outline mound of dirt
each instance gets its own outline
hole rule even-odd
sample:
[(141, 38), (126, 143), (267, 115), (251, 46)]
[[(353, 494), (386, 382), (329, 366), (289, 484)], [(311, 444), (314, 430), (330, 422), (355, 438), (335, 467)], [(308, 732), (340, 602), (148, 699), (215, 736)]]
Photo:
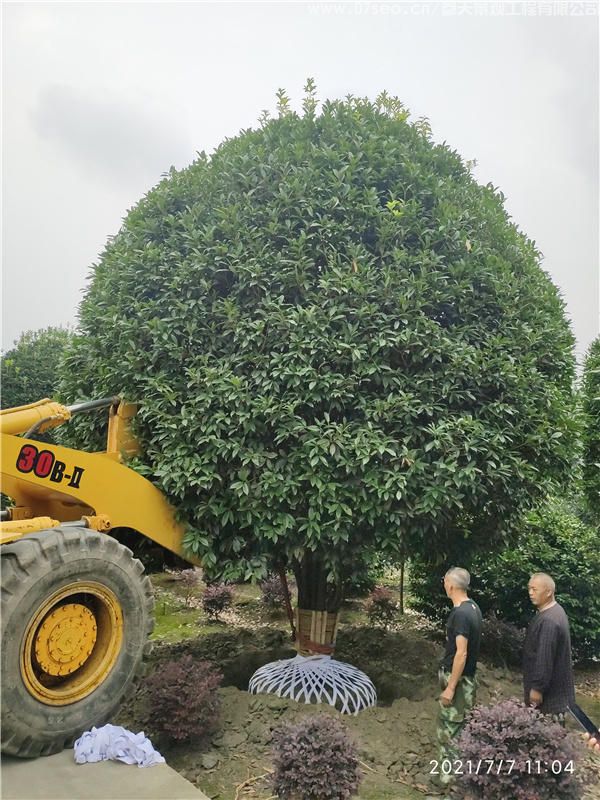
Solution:
[[(431, 697), (437, 683), (437, 667), (439, 659), (439, 646), (412, 632), (389, 632), (377, 629), (357, 627), (343, 629), (337, 638), (336, 659), (351, 663), (369, 675), (375, 685), (380, 703), (388, 704), (399, 698), (418, 700)], [(154, 664), (164, 660), (176, 658), (188, 653), (200, 660), (209, 660), (217, 664), (223, 673), (223, 685), (246, 689), (253, 672), (264, 664), (280, 659), (293, 657), (295, 653), (289, 635), (280, 630), (264, 628), (255, 630), (231, 629), (172, 644), (155, 645), (151, 659)]]
[(260, 666), (275, 660), (292, 657), (296, 654), (289, 637), (284, 631), (270, 628), (253, 629), (236, 628), (204, 635), (197, 638), (173, 643), (156, 644), (150, 657), (150, 665), (163, 661), (178, 658), (188, 653), (198, 660), (207, 660), (215, 663), (223, 674), (223, 685), (246, 689), (251, 676)]
[[(286, 632), (267, 628), (254, 630), (228, 628), (222, 631), (177, 643), (156, 645), (150, 668), (165, 660), (188, 654), (217, 663), (224, 674), (224, 685), (220, 692), (222, 704), (222, 723), (220, 731), (209, 740), (174, 746), (159, 740), (155, 741), (168, 763), (215, 800), (265, 800), (274, 796), (270, 787), (271, 742), (273, 730), (283, 722), (294, 721), (307, 714), (339, 714), (328, 706), (306, 706), (270, 695), (251, 696), (245, 691), (250, 676), (257, 667), (270, 661), (294, 656), (294, 652)], [(376, 684), (380, 704), (355, 716), (344, 716), (343, 720), (358, 744), (364, 778), (358, 797), (362, 800), (416, 800), (436, 796), (429, 779), (430, 761), (436, 756), (435, 729), (437, 710), (437, 667), (441, 647), (418, 632), (408, 631), (387, 632), (364, 627), (344, 628), (339, 634), (336, 658), (353, 664), (366, 672)], [(484, 705), (522, 693), (519, 672), (480, 664), (478, 701)], [(143, 687), (122, 713), (117, 723), (136, 731), (145, 727), (144, 692)], [(580, 700), (593, 714), (596, 700), (592, 692)], [(585, 675), (585, 688), (596, 686), (592, 672)], [(592, 787), (586, 797), (590, 800), (599, 796)]]
[(351, 663), (366, 673), (374, 683), (380, 704), (389, 704), (397, 699), (404, 698), (417, 701), (434, 696), (437, 683), (437, 672), (440, 655), (440, 648), (432, 642), (409, 631), (397, 632), (388, 632), (380, 629), (355, 627), (343, 629), (339, 635), (336, 650), (336, 658)]

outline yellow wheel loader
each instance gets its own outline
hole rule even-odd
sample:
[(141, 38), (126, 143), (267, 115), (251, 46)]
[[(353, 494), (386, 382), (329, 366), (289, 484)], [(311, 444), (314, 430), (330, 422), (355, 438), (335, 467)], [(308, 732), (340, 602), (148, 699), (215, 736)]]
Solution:
[[(2, 512), (0, 527), (1, 592), (1, 752), (25, 758), (52, 754), (71, 744), (85, 730), (110, 720), (141, 675), (143, 658), (149, 648), (148, 638), (153, 628), (153, 594), (142, 565), (116, 537), (120, 531), (136, 531), (189, 561), (195, 561), (182, 550), (183, 527), (176, 521), (174, 509), (156, 487), (123, 463), (137, 450), (128, 426), (137, 408), (114, 397), (67, 407), (48, 399), (0, 412), (2, 490), (15, 504)], [(100, 453), (84, 452), (30, 438), (68, 421), (74, 414), (109, 408), (107, 449)]]

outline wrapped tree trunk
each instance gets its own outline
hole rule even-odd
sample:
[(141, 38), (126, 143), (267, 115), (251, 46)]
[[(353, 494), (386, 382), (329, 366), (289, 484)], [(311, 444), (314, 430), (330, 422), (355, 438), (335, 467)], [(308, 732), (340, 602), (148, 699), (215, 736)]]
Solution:
[(307, 550), (302, 560), (294, 563), (293, 567), (298, 589), (298, 603), (295, 613), (296, 639), (296, 649), (301, 656), (321, 655), (333, 655), (337, 632), (342, 595), (341, 583), (333, 584), (327, 582), (327, 569), (320, 553)]
[(335, 648), (335, 643), (337, 632), (339, 613), (332, 613), (325, 611), (316, 611), (297, 607), (295, 611), (296, 637), (296, 648), (299, 654), (304, 656), (317, 655), (333, 655)]
[(342, 594), (341, 582), (331, 583), (327, 581), (328, 570), (321, 554), (306, 550), (302, 559), (292, 564), (298, 586), (298, 605), (295, 612), (296, 658), (268, 663), (257, 670), (250, 680), (249, 689), (250, 693), (272, 693), (306, 703), (328, 703), (344, 713), (357, 714), (360, 710), (376, 704), (376, 694), (374, 686), (368, 676), (353, 666), (333, 659)]

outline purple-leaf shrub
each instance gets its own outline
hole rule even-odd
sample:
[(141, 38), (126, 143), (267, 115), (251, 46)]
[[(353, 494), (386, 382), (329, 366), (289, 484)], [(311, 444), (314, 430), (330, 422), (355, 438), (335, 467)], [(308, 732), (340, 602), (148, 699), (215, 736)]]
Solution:
[(368, 618), (371, 623), (377, 626), (387, 628), (390, 623), (394, 620), (397, 612), (397, 604), (391, 591), (384, 587), (378, 586), (369, 595), (366, 602), (365, 607)]
[(285, 594), (279, 575), (269, 575), (260, 585), (262, 596), (262, 601), (268, 608), (273, 609), (283, 607), (285, 600)]
[(210, 662), (194, 660), (189, 654), (180, 659), (164, 662), (158, 668), (146, 681), (146, 694), (149, 706), (148, 725), (153, 733), (163, 734), (171, 741), (184, 742), (202, 738), (218, 729), (220, 712), (220, 698), (217, 691), (222, 679), (220, 671)]
[(227, 584), (223, 583), (216, 583), (206, 586), (202, 596), (202, 606), (205, 613), (213, 620), (218, 620), (220, 614), (225, 610), (231, 607), (233, 600), (233, 588)]
[[(475, 708), (457, 742), (461, 775), (457, 775), (455, 794), (459, 797), (474, 800), (577, 800), (582, 796), (582, 784), (578, 777), (576, 763), (577, 748), (566, 730), (550, 718), (514, 699), (510, 699), (492, 706)], [(490, 761), (493, 765), (488, 773)]]
[(182, 585), (185, 591), (185, 598), (186, 604), (188, 604), (192, 594), (200, 579), (200, 574), (195, 568), (187, 568), (189, 569), (184, 569), (176, 573), (177, 579)]
[(362, 777), (359, 766), (358, 751), (345, 726), (334, 718), (324, 715), (312, 715), (294, 724), (284, 724), (273, 732), (273, 788), (276, 796), (282, 800), (346, 800), (356, 795)]

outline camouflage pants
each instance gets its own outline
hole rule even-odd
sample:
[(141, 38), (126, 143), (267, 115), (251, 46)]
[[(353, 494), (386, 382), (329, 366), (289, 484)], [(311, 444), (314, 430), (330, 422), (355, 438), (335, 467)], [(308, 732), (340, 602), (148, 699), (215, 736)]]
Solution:
[[(458, 736), (464, 726), (467, 713), (474, 707), (477, 687), (476, 678), (464, 676), (459, 680), (454, 696), (452, 704), (446, 707), (439, 702), (439, 713), (437, 727), (437, 739), (439, 747), (440, 775), (441, 782), (445, 784), (450, 783), (453, 779), (453, 774), (444, 774), (441, 770), (441, 764), (446, 759), (452, 761), (458, 757), (454, 741)], [(449, 673), (440, 670), (439, 676), (441, 691), (447, 687)]]

